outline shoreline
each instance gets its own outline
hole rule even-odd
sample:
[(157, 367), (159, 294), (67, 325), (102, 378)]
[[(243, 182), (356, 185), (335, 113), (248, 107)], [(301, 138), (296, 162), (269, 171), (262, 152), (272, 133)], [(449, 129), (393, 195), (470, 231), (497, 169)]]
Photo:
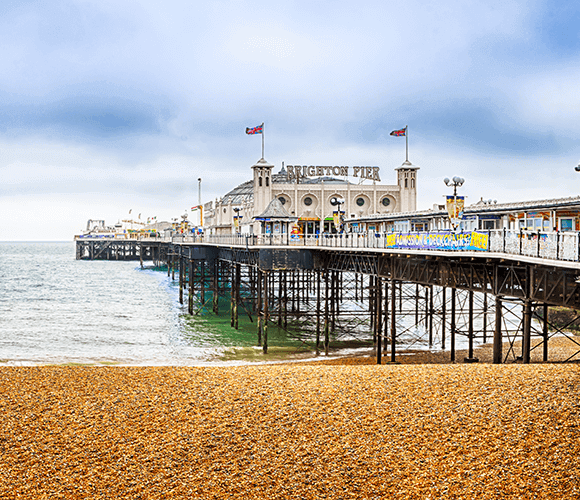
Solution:
[[(314, 350), (302, 350), (291, 347), (270, 346), (268, 354), (264, 356), (259, 345), (250, 347), (228, 347), (222, 352), (202, 361), (178, 364), (160, 363), (127, 363), (122, 360), (104, 359), (100, 361), (92, 360), (88, 361), (72, 360), (57, 362), (14, 361), (7, 359), (0, 359), (0, 368), (21, 366), (26, 367), (58, 366), (101, 367), (173, 367), (179, 368), (196, 367), (218, 367), (265, 366), (289, 364), (324, 365), (376, 365), (376, 354), (372, 346), (331, 349), (328, 357), (322, 352), (316, 357)], [(543, 363), (540, 344), (542, 339), (532, 338), (531, 364), (540, 364), (561, 363), (572, 357), (569, 363), (580, 363), (580, 336), (570, 335), (570, 338), (563, 336), (554, 337), (549, 340), (548, 361)], [(400, 349), (396, 354), (396, 364), (464, 364), (468, 354), (468, 349), (456, 350), (455, 363), (450, 362), (450, 351), (436, 350)], [(502, 352), (503, 364), (518, 364), (522, 361), (515, 358), (521, 354), (521, 341), (515, 341), (512, 349), (509, 342), (504, 342)], [(479, 364), (491, 364), (493, 359), (493, 345), (490, 343), (474, 346), (474, 356)], [(382, 354), (382, 365), (390, 364), (390, 352)]]
[[(532, 339), (531, 364), (542, 364), (561, 363), (573, 356), (569, 363), (580, 363), (580, 336), (573, 336), (573, 340), (563, 336), (550, 338), (548, 345), (548, 361), (542, 361), (542, 353), (540, 349), (541, 340), (536, 338)], [(396, 364), (466, 364), (464, 360), (468, 355), (468, 349), (456, 350), (455, 363), (450, 362), (450, 351), (434, 351), (416, 350), (400, 351), (396, 353)], [(357, 356), (347, 356), (340, 359), (327, 360), (319, 359), (310, 362), (324, 364), (353, 364), (366, 365), (377, 364), (375, 351), (371, 350), (370, 354)], [(521, 360), (516, 359), (521, 353), (521, 341), (515, 341), (512, 350), (509, 342), (504, 342), (502, 352), (502, 364), (521, 364)], [(474, 357), (478, 359), (478, 364), (493, 364), (493, 344), (489, 343), (480, 345), (474, 348)], [(389, 357), (391, 353), (383, 353), (381, 364), (390, 364)]]

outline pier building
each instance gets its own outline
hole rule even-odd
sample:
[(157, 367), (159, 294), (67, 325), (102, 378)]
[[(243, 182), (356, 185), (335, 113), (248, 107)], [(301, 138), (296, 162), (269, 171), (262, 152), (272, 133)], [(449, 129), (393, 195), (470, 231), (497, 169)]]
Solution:
[[(465, 208), (459, 229), (463, 231), (505, 229), (512, 230), (558, 232), (580, 231), (580, 196), (575, 197), (517, 202), (495, 203), (490, 200), (482, 200)], [(444, 205), (434, 205), (432, 209), (400, 213), (379, 213), (350, 218), (345, 221), (348, 228), (368, 232), (423, 232), (443, 230), (452, 230), (449, 217)]]
[[(312, 235), (337, 232), (336, 215), (342, 219), (416, 211), (417, 177), (418, 167), (407, 161), (396, 169), (396, 184), (388, 185), (381, 183), (379, 166), (325, 166), (283, 165), (278, 172), (274, 172), (275, 166), (262, 158), (251, 167), (253, 178), (236, 187), (220, 198), (204, 205), (204, 229), (206, 233), (219, 235), (236, 233), (255, 234), (265, 233), (282, 234), (291, 226), (282, 222), (294, 220), (292, 227), (304, 235)], [(279, 220), (269, 221), (263, 216), (273, 199), (278, 199), (283, 208), (275, 210)]]

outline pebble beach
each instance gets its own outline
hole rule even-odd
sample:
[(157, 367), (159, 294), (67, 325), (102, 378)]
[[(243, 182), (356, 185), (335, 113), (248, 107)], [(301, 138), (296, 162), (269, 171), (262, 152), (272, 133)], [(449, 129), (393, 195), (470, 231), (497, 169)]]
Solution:
[(564, 499), (580, 498), (580, 437), (579, 364), (492, 365), (488, 364), (317, 365), (291, 364), (259, 366), (184, 368), (168, 367), (95, 367), (49, 366), (0, 368), (0, 499), (91, 499), (232, 498), (345, 499), (349, 498)]

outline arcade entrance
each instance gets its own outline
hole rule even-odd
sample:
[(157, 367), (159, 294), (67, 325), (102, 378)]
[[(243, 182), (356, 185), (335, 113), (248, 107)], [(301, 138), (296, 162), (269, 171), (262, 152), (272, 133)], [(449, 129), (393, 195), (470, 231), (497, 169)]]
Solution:
[(317, 218), (300, 218), (298, 222), (300, 229), (302, 234), (308, 236), (316, 235), (320, 233), (320, 220)]

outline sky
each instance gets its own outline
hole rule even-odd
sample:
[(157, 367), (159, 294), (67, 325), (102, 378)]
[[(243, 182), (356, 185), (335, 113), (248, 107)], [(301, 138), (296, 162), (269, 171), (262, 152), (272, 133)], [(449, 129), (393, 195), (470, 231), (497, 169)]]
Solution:
[(409, 0), (404, 2), (292, 0), (264, 2), (233, 1), (5, 0), (0, 3), (0, 212), (0, 241), (70, 240), (84, 228), (88, 219), (105, 219), (109, 225), (138, 215), (171, 221), (198, 204), (199, 177), (202, 203), (214, 200), (251, 177), (251, 167), (261, 156), (261, 137), (245, 135), (245, 128), (265, 124), (265, 158), (278, 169), (283, 165), (378, 165), (383, 184), (396, 184), (396, 169), (405, 161), (405, 139), (390, 136), (390, 131), (408, 126), (409, 160), (419, 167), (417, 207), (427, 210), (451, 192), (442, 179), (459, 175), (466, 180), (460, 191), (471, 204), (483, 198), (506, 202), (578, 196), (580, 176), (573, 168), (580, 162), (580, 5), (577, 1)]

